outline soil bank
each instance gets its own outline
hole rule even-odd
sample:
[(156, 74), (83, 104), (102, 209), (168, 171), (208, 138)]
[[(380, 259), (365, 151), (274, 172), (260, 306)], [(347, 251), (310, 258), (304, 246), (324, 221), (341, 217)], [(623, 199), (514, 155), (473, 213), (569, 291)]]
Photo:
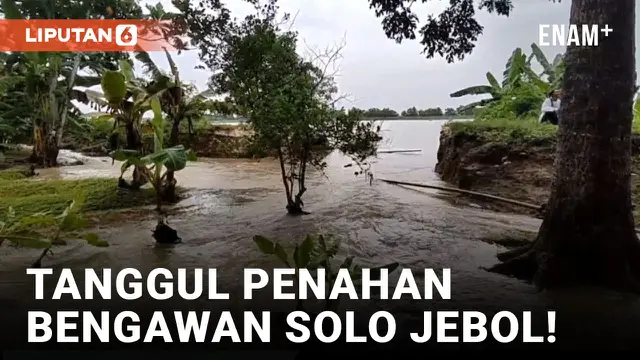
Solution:
[[(556, 146), (555, 136), (526, 136), (521, 138), (493, 136), (477, 131), (461, 131), (444, 126), (441, 132), (437, 157), (436, 171), (443, 180), (459, 188), (508, 198), (536, 205), (547, 204), (553, 179), (553, 168)], [(461, 195), (455, 199), (462, 204), (473, 204), (495, 211), (534, 215), (539, 216), (537, 211), (518, 206), (496, 201), (485, 201)], [(632, 140), (632, 186), (634, 205), (640, 198), (640, 134), (634, 134)], [(636, 213), (636, 220), (640, 214)]]
[[(266, 156), (253, 146), (251, 140), (252, 132), (248, 127), (241, 125), (215, 125), (208, 128), (199, 130), (193, 134), (185, 133), (181, 133), (179, 139), (179, 143), (194, 151), (198, 157), (215, 158), (260, 158)], [(79, 152), (87, 156), (107, 156), (109, 152), (108, 147), (108, 141), (106, 137), (103, 139), (97, 139), (88, 142), (68, 141), (63, 148)], [(144, 132), (143, 137), (144, 146), (148, 153), (152, 152), (153, 146), (153, 134), (150, 132)], [(124, 138), (120, 141), (124, 143)]]

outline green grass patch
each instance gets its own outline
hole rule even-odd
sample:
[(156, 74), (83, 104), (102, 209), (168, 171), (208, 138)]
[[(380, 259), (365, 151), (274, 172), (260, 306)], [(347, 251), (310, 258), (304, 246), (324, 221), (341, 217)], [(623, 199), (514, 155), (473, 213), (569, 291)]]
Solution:
[(20, 172), (11, 169), (0, 172), (0, 212), (0, 218), (6, 213), (9, 207), (13, 208), (18, 218), (42, 212), (61, 213), (70, 203), (78, 193), (83, 193), (87, 196), (83, 211), (96, 211), (127, 208), (146, 205), (155, 204), (155, 194), (153, 189), (143, 189), (139, 191), (132, 191), (118, 188), (116, 179), (103, 179), (99, 178), (78, 180), (40, 180), (36, 178), (27, 179), (24, 175), (20, 176)]
[[(463, 122), (451, 122), (446, 125), (454, 135), (464, 135), (487, 141), (506, 143), (518, 143), (534, 141), (542, 143), (550, 143), (555, 142), (558, 127), (550, 124), (541, 124), (535, 119), (502, 119), (478, 120)], [(633, 122), (632, 127), (632, 133), (636, 134), (640, 134), (640, 122)]]
[(537, 121), (533, 119), (521, 119), (517, 120), (507, 119), (496, 119), (492, 120), (477, 120), (465, 122), (451, 122), (446, 125), (451, 131), (453, 135), (457, 135), (462, 134), (471, 137), (493, 142), (512, 143), (534, 141), (551, 142), (555, 141), (557, 131), (557, 127), (549, 124), (541, 124)]
[(19, 167), (12, 167), (6, 170), (0, 171), (0, 181), (12, 181), (24, 179), (28, 178), (27, 174), (29, 170), (27, 166), (21, 166)]

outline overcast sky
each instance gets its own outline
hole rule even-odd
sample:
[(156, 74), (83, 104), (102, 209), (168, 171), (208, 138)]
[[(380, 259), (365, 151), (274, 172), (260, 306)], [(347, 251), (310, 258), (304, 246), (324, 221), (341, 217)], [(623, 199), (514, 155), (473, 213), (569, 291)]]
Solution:
[[(515, 9), (508, 18), (481, 12), (477, 19), (486, 28), (473, 53), (461, 62), (450, 64), (440, 58), (426, 59), (421, 53), (421, 47), (417, 41), (398, 44), (386, 38), (380, 24), (365, 0), (280, 0), (281, 11), (297, 15), (293, 28), (299, 31), (301, 39), (311, 46), (325, 47), (346, 39), (338, 82), (340, 91), (351, 95), (352, 102), (343, 105), (362, 108), (379, 107), (390, 107), (399, 111), (415, 105), (419, 108), (440, 107), (454, 107), (474, 101), (473, 97), (452, 99), (449, 94), (464, 87), (486, 83), (485, 73), (489, 70), (500, 80), (507, 59), (515, 48), (520, 47), (529, 53), (531, 43), (538, 42), (539, 24), (568, 24), (569, 18), (570, 0), (558, 4), (540, 0), (517, 0)], [(193, 82), (201, 89), (205, 89), (209, 72), (193, 69), (198, 63), (197, 53), (187, 52), (175, 58), (183, 79)], [(448, 1), (433, 1), (418, 8), (420, 17), (439, 12)], [(228, 0), (229, 6), (236, 16), (244, 16), (251, 9), (241, 0)], [(565, 49), (558, 47), (543, 48), (550, 60)], [(166, 60), (160, 52), (151, 55), (162, 67), (169, 68)], [(171, 8), (170, 1), (163, 1), (164, 6)], [(148, 0), (152, 5), (158, 1)]]

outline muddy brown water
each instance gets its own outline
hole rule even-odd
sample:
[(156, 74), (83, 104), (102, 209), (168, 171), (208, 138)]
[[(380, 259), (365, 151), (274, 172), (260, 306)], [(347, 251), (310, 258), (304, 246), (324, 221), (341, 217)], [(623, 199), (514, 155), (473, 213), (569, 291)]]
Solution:
[[(184, 243), (171, 247), (155, 246), (150, 231), (154, 224), (153, 218), (129, 219), (96, 230), (112, 246), (98, 249), (79, 243), (57, 248), (53, 256), (45, 259), (44, 266), (80, 270), (87, 267), (120, 269), (134, 266), (145, 273), (156, 267), (177, 268), (218, 268), (220, 286), (231, 292), (234, 299), (229, 306), (240, 308), (246, 305), (241, 296), (242, 269), (249, 267), (273, 268), (279, 265), (274, 260), (257, 252), (251, 239), (256, 233), (280, 239), (285, 246), (290, 248), (307, 233), (331, 233), (341, 236), (343, 243), (341, 258), (353, 254), (362, 265), (373, 265), (397, 261), (404, 269), (452, 268), (452, 300), (436, 302), (438, 306), (455, 309), (510, 310), (531, 310), (545, 317), (544, 310), (557, 310), (557, 345), (616, 347), (636, 346), (640, 325), (640, 307), (636, 298), (595, 289), (573, 289), (561, 292), (537, 292), (527, 283), (485, 272), (480, 268), (492, 265), (500, 248), (480, 239), (515, 230), (535, 231), (540, 223), (537, 219), (451, 205), (446, 194), (428, 190), (412, 190), (375, 181), (371, 185), (362, 177), (354, 176), (354, 167), (344, 167), (350, 160), (333, 153), (329, 158), (325, 177), (317, 173), (311, 174), (304, 202), (311, 215), (300, 217), (285, 216), (285, 200), (277, 164), (270, 160), (259, 161), (202, 159), (179, 173), (178, 182), (189, 189), (190, 197), (177, 206), (176, 213), (168, 221), (179, 233)], [(373, 165), (374, 176), (382, 178), (442, 185), (434, 171), (441, 121), (387, 121), (383, 125), (386, 149), (422, 149), (420, 153), (380, 154)], [(32, 262), (37, 252), (4, 248), (0, 252), (0, 308), (5, 319), (18, 321), (24, 303), (33, 298), (33, 279), (25, 275), (25, 266)], [(91, 158), (83, 165), (41, 171), (41, 177), (68, 179), (99, 176), (117, 177), (119, 167), (106, 159)], [(360, 305), (371, 309), (383, 308), (400, 313), (410, 308), (431, 307), (434, 302), (425, 301), (381, 301)], [(279, 308), (288, 309), (292, 304), (281, 302)]]

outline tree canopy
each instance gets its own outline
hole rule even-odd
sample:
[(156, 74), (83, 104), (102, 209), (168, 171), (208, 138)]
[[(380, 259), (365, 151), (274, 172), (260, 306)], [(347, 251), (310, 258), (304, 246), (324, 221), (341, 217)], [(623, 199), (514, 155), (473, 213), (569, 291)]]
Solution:
[[(448, 62), (462, 60), (474, 50), (476, 41), (485, 28), (475, 19), (477, 10), (482, 10), (504, 16), (508, 16), (513, 8), (513, 0), (450, 0), (449, 4), (443, 12), (436, 16), (428, 14), (422, 23), (420, 17), (411, 7), (416, 4), (416, 0), (368, 0), (370, 8), (374, 10), (376, 16), (382, 19), (382, 26), (388, 38), (392, 39), (399, 43), (406, 39), (411, 40), (419, 39), (427, 58), (431, 58), (437, 55), (444, 57)], [(421, 0), (420, 3), (429, 3), (431, 0)]]

